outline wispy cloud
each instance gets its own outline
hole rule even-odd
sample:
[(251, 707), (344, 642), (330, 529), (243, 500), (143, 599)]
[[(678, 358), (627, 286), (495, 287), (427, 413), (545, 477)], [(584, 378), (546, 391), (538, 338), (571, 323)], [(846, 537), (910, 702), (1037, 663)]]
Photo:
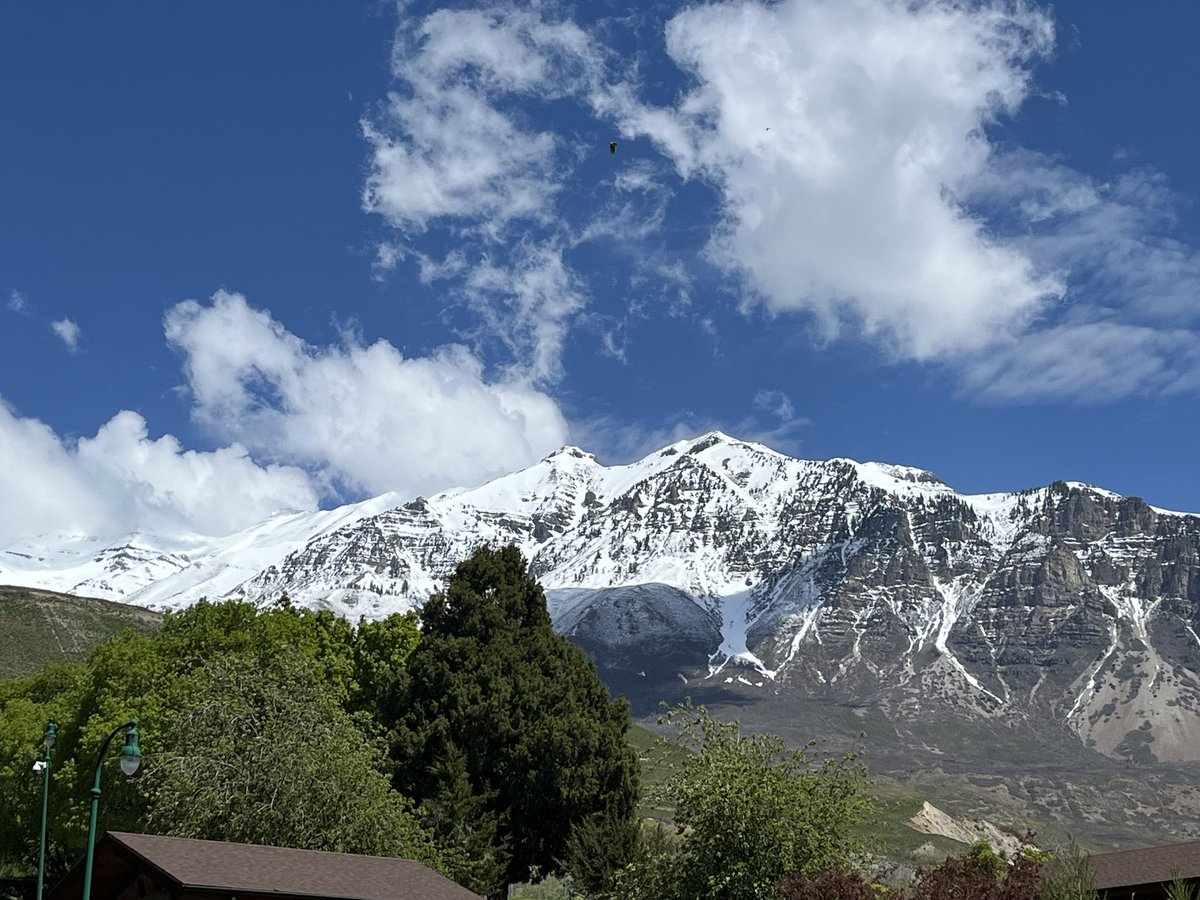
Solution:
[[(450, 280), (457, 288), (449, 293), (479, 314), (479, 337), (497, 338), (510, 354), (511, 370), (539, 383), (553, 382), (562, 376), (562, 347), (573, 320), (586, 304), (586, 288), (562, 255), (568, 232), (555, 203), (571, 169), (568, 150), (553, 129), (534, 127), (520, 109), (521, 102), (535, 96), (542, 102), (569, 95), (594, 78), (601, 54), (587, 34), (569, 19), (544, 19), (539, 10), (502, 7), (485, 10), (438, 10), (420, 19), (404, 18), (398, 30), (391, 68), (397, 87), (362, 126), (372, 154), (362, 199), (364, 210), (381, 215), (399, 236), (380, 243), (375, 268), (384, 272), (406, 259), (417, 259), (423, 280)], [(457, 249), (450, 257), (437, 261), (415, 247), (415, 239), (433, 228), (453, 236)], [(522, 238), (512, 240), (512, 227), (519, 222)]]
[(552, 383), (561, 379), (563, 348), (571, 321), (585, 305), (585, 291), (582, 280), (565, 264), (561, 250), (552, 246), (520, 244), (510, 255), (508, 265), (497, 265), (487, 258), (471, 268), (466, 277), (465, 292), (480, 315), (489, 334), (503, 340), (521, 364), (516, 371), (539, 383)]
[(81, 333), (79, 325), (69, 318), (64, 318), (51, 322), (50, 328), (64, 344), (70, 352), (77, 352), (79, 348), (79, 342)]
[(1194, 393), (1200, 392), (1200, 334), (1189, 330), (1154, 328), (1112, 321), (1071, 322), (1036, 331), (969, 361), (965, 371), (967, 386), (987, 398), (1004, 401), (1029, 402), (1066, 399), (1086, 403), (1104, 403), (1136, 395)]
[(12, 312), (28, 316), (31, 312), (28, 297), (22, 292), (15, 289), (10, 289), (8, 298), (6, 302), (6, 308)]
[(1042, 154), (1016, 150), (998, 157), (988, 177), (979, 182), (974, 197), (988, 208), (1019, 209), (1021, 221), (1007, 224), (1015, 232), (1011, 240), (1044, 268), (1058, 270), (1068, 286), (1068, 302), (1049, 310), (1029, 332), (1004, 340), (966, 363), (967, 386), (993, 399), (1028, 401), (1068, 398), (1085, 402), (1103, 402), (1131, 395), (1162, 394), (1200, 391), (1200, 251), (1172, 237), (1181, 201), (1161, 173), (1145, 168), (1135, 168), (1103, 183)]
[(752, 406), (759, 411), (772, 415), (782, 423), (791, 422), (795, 417), (795, 409), (790, 399), (783, 391), (775, 389), (762, 389), (755, 394), (752, 401)]

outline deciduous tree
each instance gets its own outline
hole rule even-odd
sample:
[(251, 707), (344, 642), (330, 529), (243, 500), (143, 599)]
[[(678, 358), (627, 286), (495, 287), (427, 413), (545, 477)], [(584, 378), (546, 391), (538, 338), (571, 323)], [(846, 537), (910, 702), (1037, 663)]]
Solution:
[(431, 837), (417, 822), (407, 801), (391, 789), (387, 776), (379, 771), (383, 748), (367, 738), (359, 724), (337, 704), (330, 689), (315, 678), (314, 663), (298, 651), (280, 653), (265, 667), (237, 656), (217, 657), (197, 671), (187, 702), (162, 719), (157, 753), (147, 760), (145, 774), (136, 782), (145, 801), (144, 822), (150, 831), (179, 836), (366, 854), (415, 858), (435, 865), (440, 861)]
[(683, 835), (676, 852), (667, 849), (643, 857), (622, 875), (618, 896), (632, 900), (657, 896), (662, 900), (776, 900), (776, 884), (785, 873), (849, 868), (862, 849), (855, 828), (868, 806), (866, 772), (854, 754), (813, 761), (805, 749), (788, 750), (780, 737), (742, 733), (736, 722), (716, 720), (703, 709), (684, 705), (671, 712), (667, 720), (678, 728), (677, 741), (688, 751), (671, 776), (656, 791), (658, 802), (675, 810), (675, 820)]

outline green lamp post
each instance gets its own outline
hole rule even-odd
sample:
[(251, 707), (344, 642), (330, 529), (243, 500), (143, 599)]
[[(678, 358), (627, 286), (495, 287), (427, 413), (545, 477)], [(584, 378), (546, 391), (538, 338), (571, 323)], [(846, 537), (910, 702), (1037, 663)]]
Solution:
[(49, 786), (50, 788), (52, 750), (56, 741), (56, 724), (51, 720), (46, 726), (43, 737), (43, 757), (34, 764), (34, 771), (40, 774), (43, 780), (43, 790), (36, 895), (37, 900), (43, 900), (46, 846)]
[(90, 791), (91, 799), (88, 839), (83, 890), (83, 900), (90, 900), (90, 895), (99, 800), (101, 793), (100, 784), (103, 762), (110, 744), (119, 733), (125, 731), (125, 743), (120, 754), (120, 768), (127, 777), (136, 773), (141, 761), (141, 754), (137, 726), (138, 722), (137, 718), (133, 718), (128, 722), (115, 728), (107, 737), (101, 746), (95, 770), (93, 785)]

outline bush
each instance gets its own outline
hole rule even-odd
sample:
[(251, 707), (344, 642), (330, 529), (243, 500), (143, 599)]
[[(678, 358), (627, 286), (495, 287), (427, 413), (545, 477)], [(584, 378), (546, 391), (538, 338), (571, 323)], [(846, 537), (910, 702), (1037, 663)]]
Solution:
[(643, 852), (618, 881), (617, 897), (630, 900), (765, 900), (776, 897), (776, 884), (787, 871), (813, 873), (823, 869), (849, 868), (862, 851), (855, 829), (868, 806), (865, 770), (854, 754), (813, 762), (804, 750), (787, 750), (778, 736), (742, 734), (737, 724), (713, 719), (705, 709), (684, 704), (665, 718), (677, 728), (677, 743), (688, 752), (673, 774), (653, 792), (655, 801), (675, 810), (675, 821), (682, 834), (676, 850), (663, 846)]
[(999, 878), (988, 859), (983, 862), (977, 857), (967, 856), (948, 860), (937, 868), (920, 870), (911, 893), (911, 900), (1034, 900), (1038, 899), (1041, 876), (1039, 864), (1027, 859), (1017, 859)]
[(811, 878), (798, 871), (787, 875), (778, 883), (777, 888), (780, 900), (877, 900), (877, 892), (860, 874), (836, 870), (824, 870)]

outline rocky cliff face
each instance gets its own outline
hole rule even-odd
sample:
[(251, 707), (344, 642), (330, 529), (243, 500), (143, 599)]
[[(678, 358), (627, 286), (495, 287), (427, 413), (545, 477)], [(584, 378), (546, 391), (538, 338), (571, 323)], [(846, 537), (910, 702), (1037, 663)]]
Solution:
[[(939, 716), (1044, 735), (1052, 733), (1115, 759), (1171, 761), (1200, 759), (1200, 625), (1200, 517), (1155, 510), (1140, 500), (1067, 482), (1019, 493), (963, 496), (924, 470), (847, 460), (803, 461), (715, 433), (665, 448), (630, 466), (605, 467), (584, 451), (567, 447), (532, 467), (475, 489), (406, 502), (377, 500), (318, 515), (324, 519), (267, 523), (254, 533), (271, 534), (270, 553), (252, 539), (225, 538), (219, 549), (125, 556), (138, 575), (106, 575), (107, 595), (160, 607), (189, 603), (201, 595), (240, 594), (267, 603), (286, 590), (294, 600), (358, 617), (413, 607), (438, 588), (456, 564), (480, 544), (517, 543), (548, 591), (557, 626), (592, 653), (609, 675), (653, 685), (726, 685), (776, 705), (799, 699), (880, 713), (911, 741), (927, 741), (917, 725)], [(258, 547), (249, 567), (241, 546)]]
[(477, 489), (421, 500), (323, 535), (242, 586), (249, 597), (266, 600), (282, 591), (353, 614), (417, 603), (478, 543), (518, 543), (552, 597), (558, 625), (611, 669), (673, 673), (683, 682), (707, 679), (877, 707), (899, 722), (941, 707), (955, 714), (1073, 732), (1084, 745), (1128, 761), (1196, 759), (1200, 754), (1200, 642), (1195, 625), (1200, 602), (1200, 518), (1157, 511), (1142, 502), (1083, 485), (1061, 483), (1017, 494), (962, 496), (923, 470), (848, 461), (808, 462), (715, 434), (666, 448), (632, 466), (605, 468), (584, 452), (566, 448), (531, 469)]

